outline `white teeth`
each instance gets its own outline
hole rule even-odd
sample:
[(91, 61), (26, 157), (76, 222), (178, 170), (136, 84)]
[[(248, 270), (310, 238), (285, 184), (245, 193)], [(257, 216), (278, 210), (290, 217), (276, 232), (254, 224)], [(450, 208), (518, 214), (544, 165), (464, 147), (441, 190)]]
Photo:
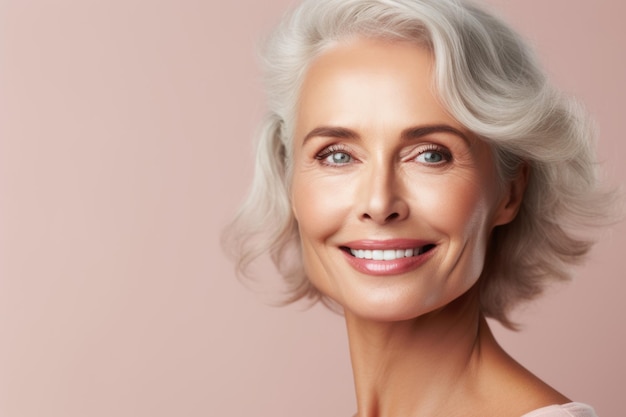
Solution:
[(418, 248), (413, 249), (381, 250), (374, 250), (350, 249), (350, 253), (357, 258), (361, 259), (384, 260), (386, 261), (415, 256), (423, 253), (424, 252), (423, 248)]

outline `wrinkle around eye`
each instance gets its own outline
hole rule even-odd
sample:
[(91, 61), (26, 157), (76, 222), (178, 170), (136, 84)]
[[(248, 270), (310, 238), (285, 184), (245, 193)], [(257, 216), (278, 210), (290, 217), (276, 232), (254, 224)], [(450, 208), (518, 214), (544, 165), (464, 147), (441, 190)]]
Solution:
[[(449, 164), (455, 161), (454, 152), (446, 146), (437, 143), (427, 142), (410, 147), (410, 149), (401, 156), (401, 160), (407, 162), (415, 162), (427, 167), (438, 167)], [(429, 156), (435, 155), (438, 156), (437, 160), (432, 160), (424, 159)]]
[(331, 167), (341, 167), (358, 162), (358, 158), (355, 155), (354, 149), (345, 143), (332, 143), (321, 147), (321, 149), (315, 152), (312, 156), (320, 165)]
[(319, 159), (324, 163), (329, 165), (336, 166), (345, 165), (353, 162), (353, 157), (349, 153), (340, 151), (334, 151)]
[[(436, 151), (429, 151), (431, 150), (420, 153), (417, 157), (416, 160), (419, 162), (430, 165), (438, 165), (446, 162), (450, 159), (444, 155), (440, 152)], [(438, 157), (438, 159), (433, 161), (432, 156)]]

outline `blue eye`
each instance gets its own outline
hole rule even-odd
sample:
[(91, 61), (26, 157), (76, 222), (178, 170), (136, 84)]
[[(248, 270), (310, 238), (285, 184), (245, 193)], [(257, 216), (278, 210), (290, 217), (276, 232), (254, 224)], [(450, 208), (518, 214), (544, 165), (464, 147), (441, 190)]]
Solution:
[(445, 163), (451, 161), (452, 156), (448, 150), (439, 146), (435, 145), (430, 145), (425, 149), (421, 150), (421, 151), (415, 160), (420, 163), (427, 165), (440, 165)]
[(350, 152), (341, 145), (331, 145), (320, 152), (314, 157), (324, 165), (331, 166), (337, 166), (349, 164), (355, 161)]
[(344, 164), (348, 163), (352, 161), (352, 157), (348, 154), (344, 152), (333, 152), (333, 153), (329, 155), (324, 159), (329, 163), (338, 165), (340, 164)]
[(439, 152), (432, 151), (428, 151), (420, 154), (417, 158), (418, 161), (421, 162), (425, 163), (434, 164), (442, 162), (445, 160), (444, 156)]

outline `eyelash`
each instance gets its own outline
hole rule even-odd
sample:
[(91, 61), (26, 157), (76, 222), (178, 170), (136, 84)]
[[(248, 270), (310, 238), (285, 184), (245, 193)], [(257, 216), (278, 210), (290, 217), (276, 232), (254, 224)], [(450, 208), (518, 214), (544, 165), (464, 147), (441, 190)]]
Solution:
[(321, 164), (334, 167), (338, 166), (343, 164), (332, 164), (327, 162), (326, 159), (330, 156), (336, 153), (344, 153), (352, 159), (354, 159), (352, 155), (349, 151), (344, 145), (338, 144), (334, 144), (325, 148), (318, 153), (315, 157), (315, 159), (319, 160)]
[[(418, 154), (411, 159), (416, 160), (422, 155), (429, 152), (437, 153), (441, 155), (443, 160), (439, 162), (431, 163), (424, 163), (428, 165), (438, 166), (449, 162), (452, 160), (452, 156), (449, 150), (442, 146), (430, 143), (419, 148)], [(315, 155), (315, 159), (320, 161), (321, 164), (334, 167), (339, 166), (344, 164), (337, 164), (329, 163), (325, 160), (330, 156), (336, 153), (343, 153), (347, 155), (352, 159), (354, 158), (347, 148), (341, 144), (334, 144), (325, 148)]]
[(450, 162), (452, 159), (452, 155), (448, 149), (442, 146), (431, 143), (419, 148), (419, 153), (412, 159), (416, 159), (420, 156), (426, 153), (431, 152), (435, 152), (441, 155), (443, 159), (441, 162), (427, 164), (430, 165), (435, 165), (435, 166)]

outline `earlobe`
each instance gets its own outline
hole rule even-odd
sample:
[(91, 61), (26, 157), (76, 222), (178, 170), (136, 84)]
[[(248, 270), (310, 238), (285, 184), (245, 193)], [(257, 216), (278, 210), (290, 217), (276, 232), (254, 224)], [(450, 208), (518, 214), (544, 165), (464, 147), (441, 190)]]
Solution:
[(504, 225), (514, 220), (519, 211), (528, 182), (528, 180), (530, 173), (530, 169), (527, 163), (522, 163), (519, 168), (516, 176), (509, 183), (494, 219), (494, 226)]

